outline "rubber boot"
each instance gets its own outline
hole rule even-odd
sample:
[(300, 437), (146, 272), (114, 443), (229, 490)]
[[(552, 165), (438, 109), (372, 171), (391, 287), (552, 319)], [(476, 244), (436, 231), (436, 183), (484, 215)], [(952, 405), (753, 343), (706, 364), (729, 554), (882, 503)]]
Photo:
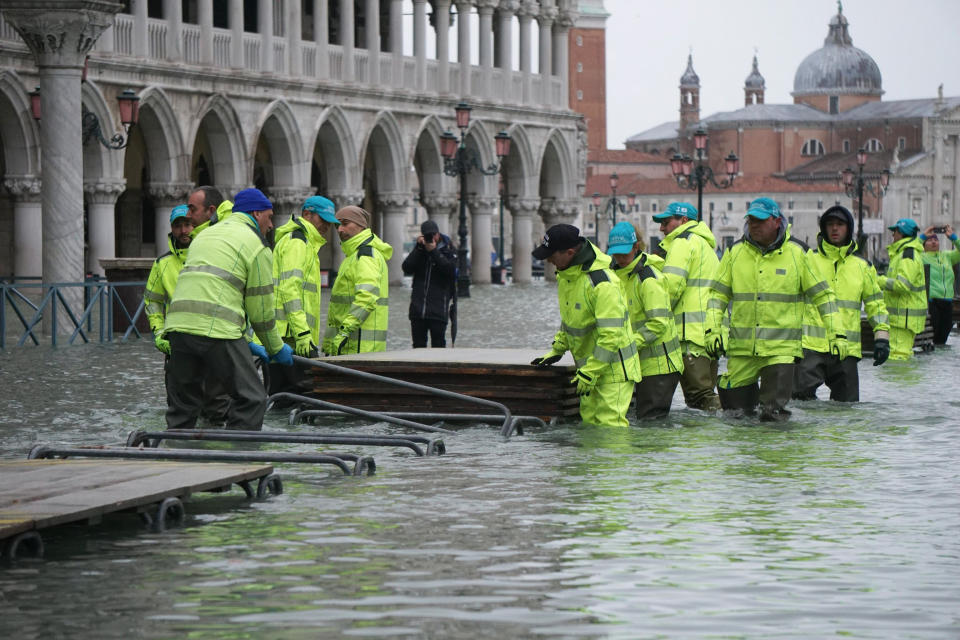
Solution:
[(782, 421), (788, 419), (790, 412), (785, 408), (790, 399), (793, 388), (794, 372), (795, 365), (791, 363), (769, 365), (760, 370), (760, 389), (759, 398), (761, 406), (760, 420), (765, 421)]
[(718, 388), (719, 400), (723, 411), (738, 412), (744, 415), (753, 415), (759, 400), (759, 386), (755, 383), (741, 387), (731, 388)]

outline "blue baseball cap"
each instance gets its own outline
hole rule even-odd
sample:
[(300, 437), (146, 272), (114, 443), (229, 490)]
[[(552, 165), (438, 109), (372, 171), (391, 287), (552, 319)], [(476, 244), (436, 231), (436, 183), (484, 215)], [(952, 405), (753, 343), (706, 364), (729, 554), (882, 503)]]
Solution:
[(663, 212), (653, 215), (653, 221), (662, 222), (671, 217), (677, 217), (684, 216), (692, 220), (696, 220), (699, 218), (697, 208), (690, 203), (682, 202), (671, 202)]
[(247, 188), (238, 192), (234, 198), (233, 207), (233, 211), (245, 213), (249, 213), (257, 211), (273, 210), (273, 205), (263, 192), (255, 188)]
[(892, 231), (900, 231), (905, 236), (913, 236), (917, 234), (919, 229), (917, 223), (912, 219), (904, 218), (899, 220), (893, 225), (887, 228)]
[(306, 199), (300, 211), (307, 212), (314, 212), (327, 222), (339, 225), (340, 221), (335, 217), (335, 204), (330, 200), (321, 196), (311, 196)]
[(188, 209), (187, 205), (178, 205), (172, 209), (169, 220), (171, 225), (179, 218), (188, 218)]
[(609, 232), (607, 253), (611, 255), (620, 254), (629, 254), (637, 241), (637, 236), (634, 228), (629, 222), (621, 221), (614, 226)]
[(779, 206), (773, 199), (766, 197), (754, 199), (750, 204), (746, 215), (761, 220), (767, 219), (773, 217), (783, 217)]

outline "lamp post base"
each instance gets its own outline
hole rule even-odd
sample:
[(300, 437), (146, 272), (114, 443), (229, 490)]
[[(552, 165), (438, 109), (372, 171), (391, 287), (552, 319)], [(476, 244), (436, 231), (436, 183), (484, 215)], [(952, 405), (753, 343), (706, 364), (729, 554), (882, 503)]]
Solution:
[(462, 276), (458, 278), (457, 285), (457, 298), (470, 298), (470, 286), (471, 282), (469, 277)]

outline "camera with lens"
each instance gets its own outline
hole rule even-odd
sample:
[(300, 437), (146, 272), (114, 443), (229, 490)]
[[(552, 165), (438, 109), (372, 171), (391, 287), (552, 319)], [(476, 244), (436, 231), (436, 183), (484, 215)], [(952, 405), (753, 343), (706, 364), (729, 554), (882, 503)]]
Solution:
[(938, 226), (940, 227), (935, 227), (931, 230), (935, 233), (941, 234), (946, 233), (946, 228), (942, 226)]

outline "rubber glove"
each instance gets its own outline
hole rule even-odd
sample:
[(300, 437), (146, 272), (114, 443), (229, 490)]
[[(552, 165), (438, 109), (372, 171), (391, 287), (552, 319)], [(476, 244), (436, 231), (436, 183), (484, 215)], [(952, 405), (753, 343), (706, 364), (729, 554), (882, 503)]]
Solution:
[(155, 345), (158, 350), (167, 355), (171, 355), (171, 349), (170, 344), (168, 340), (164, 339), (162, 335), (158, 333), (159, 334), (155, 334)]
[(338, 333), (333, 342), (336, 350), (334, 355), (340, 355), (349, 338), (347, 334)]
[(887, 339), (877, 338), (874, 343), (874, 360), (873, 365), (878, 366), (884, 363), (888, 359), (890, 352), (889, 340)]
[(596, 384), (596, 378), (586, 373), (582, 370), (578, 369), (574, 377), (571, 381), (577, 384), (577, 394), (580, 396), (588, 396), (593, 388)]
[(529, 364), (539, 367), (547, 367), (559, 361), (563, 356), (563, 354), (558, 354), (552, 350), (543, 356), (535, 358)]
[(705, 342), (705, 349), (708, 355), (713, 359), (718, 359), (725, 354), (725, 349), (721, 330), (707, 329), (704, 334)]
[(266, 350), (263, 346), (258, 344), (254, 342), (249, 342), (248, 346), (252, 355), (262, 360), (265, 365), (269, 362), (269, 357)]
[(271, 356), (270, 361), (286, 366), (293, 366), (294, 363), (293, 358), (294, 350), (288, 344), (284, 344), (281, 350)]
[(834, 338), (829, 341), (829, 352), (840, 360), (845, 359), (849, 353), (849, 344), (846, 338), (845, 334), (836, 334)]
[(303, 357), (309, 357), (312, 351), (313, 347), (309, 330), (296, 335), (296, 345), (295, 350), (297, 355)]

